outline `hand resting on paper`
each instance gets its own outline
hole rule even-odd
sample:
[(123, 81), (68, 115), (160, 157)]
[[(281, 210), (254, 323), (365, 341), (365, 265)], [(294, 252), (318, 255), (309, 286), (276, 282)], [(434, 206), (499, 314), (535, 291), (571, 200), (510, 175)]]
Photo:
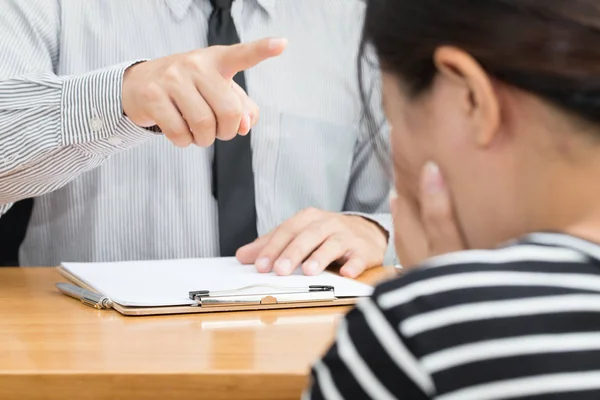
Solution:
[(390, 207), (393, 217), (395, 233), (394, 237), (397, 254), (403, 268), (408, 269), (418, 265), (430, 257), (442, 254), (466, 249), (466, 245), (455, 217), (452, 199), (439, 168), (433, 163), (427, 163), (423, 169), (420, 178), (418, 200), (411, 196), (407, 187), (403, 181), (396, 179), (396, 193), (390, 199)]
[(355, 278), (368, 268), (381, 265), (383, 261), (388, 241), (388, 234), (378, 224), (363, 217), (323, 211), (318, 209), (307, 209), (300, 212), (266, 235), (259, 238), (252, 243), (239, 249), (236, 255), (239, 261), (245, 264), (254, 264), (260, 272), (269, 272), (273, 271), (279, 275), (289, 275), (300, 265), (305, 275), (315, 275), (320, 273), (332, 263), (338, 261), (342, 266), (340, 273), (345, 276)]

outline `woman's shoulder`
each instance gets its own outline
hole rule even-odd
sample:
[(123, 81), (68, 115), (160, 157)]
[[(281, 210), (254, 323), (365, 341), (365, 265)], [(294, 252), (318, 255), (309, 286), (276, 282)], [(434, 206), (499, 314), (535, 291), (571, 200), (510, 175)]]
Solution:
[(315, 369), (314, 378), (321, 384), (318, 390), (328, 390), (360, 397), (361, 387), (370, 393), (384, 393), (388, 390), (408, 398), (457, 397), (469, 391), (470, 398), (485, 398), (497, 396), (497, 382), (512, 382), (518, 390), (539, 390), (536, 382), (523, 382), (520, 378), (526, 375), (546, 375), (552, 379), (559, 373), (597, 369), (599, 364), (597, 353), (579, 350), (598, 349), (596, 334), (600, 318), (600, 247), (593, 243), (565, 235), (541, 234), (514, 241), (494, 250), (471, 250), (435, 257), (399, 278), (380, 284), (371, 297), (361, 300), (340, 325), (337, 342)]
[[(377, 317), (386, 323), (367, 323), (373, 334), (356, 335), (356, 343), (375, 348), (375, 340), (368, 341), (369, 337), (385, 338), (385, 343), (401, 343), (411, 357), (396, 358), (405, 371), (415, 371), (413, 381), (429, 383), (420, 385), (425, 389), (434, 387), (442, 394), (460, 390), (470, 390), (475, 386), (484, 392), (494, 389), (494, 382), (508, 382), (521, 377), (521, 373), (532, 375), (550, 375), (577, 371), (586, 372), (591, 368), (598, 368), (596, 333), (600, 318), (600, 245), (571, 236), (555, 234), (536, 234), (514, 241), (494, 250), (474, 250), (458, 252), (432, 258), (418, 268), (406, 272), (402, 277), (380, 284), (370, 299), (353, 314), (355, 318), (375, 321)], [(360, 326), (354, 331), (362, 332)]]
[(590, 281), (597, 285), (596, 289), (600, 292), (600, 262), (594, 256), (595, 250), (600, 260), (600, 246), (571, 236), (558, 234), (534, 234), (510, 242), (491, 250), (472, 250), (449, 253), (431, 258), (418, 267), (404, 272), (401, 277), (380, 284), (376, 289), (372, 298), (384, 311), (408, 305), (415, 312), (425, 312), (437, 308), (484, 301), (504, 300), (522, 296), (525, 292), (534, 293), (548, 293), (558, 290), (580, 290), (589, 289)]

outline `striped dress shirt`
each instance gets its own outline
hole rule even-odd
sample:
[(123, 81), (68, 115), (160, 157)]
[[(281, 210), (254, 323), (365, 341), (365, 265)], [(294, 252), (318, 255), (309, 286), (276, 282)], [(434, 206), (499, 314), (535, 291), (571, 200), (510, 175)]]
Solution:
[[(21, 265), (55, 265), (63, 261), (101, 261), (218, 256), (217, 205), (211, 194), (212, 149), (193, 147), (177, 149), (161, 135), (137, 127), (122, 114), (121, 89), (124, 70), (134, 63), (206, 46), (208, 18), (212, 9), (209, 0), (5, 0), (0, 3), (0, 191), (0, 215), (19, 199), (36, 196), (33, 214), (20, 255)], [(290, 46), (281, 57), (266, 62), (246, 72), (249, 95), (261, 106), (261, 119), (252, 134), (258, 233), (265, 234), (303, 208), (311, 207), (338, 212), (363, 213), (391, 232), (387, 201), (390, 183), (370, 147), (369, 135), (360, 122), (361, 113), (356, 76), (356, 57), (364, 5), (358, 0), (236, 0), (232, 12), (242, 42), (270, 36), (288, 37)], [(366, 76), (377, 89), (380, 81), (374, 68)], [(395, 262), (391, 244), (385, 262)]]
[(303, 399), (370, 399), (502, 400), (506, 399), (555, 400), (600, 400), (600, 246), (576, 237), (555, 233), (535, 233), (496, 250), (458, 252), (434, 258), (401, 278), (379, 285), (372, 298), (364, 300), (343, 320), (334, 345), (312, 370), (312, 384)]

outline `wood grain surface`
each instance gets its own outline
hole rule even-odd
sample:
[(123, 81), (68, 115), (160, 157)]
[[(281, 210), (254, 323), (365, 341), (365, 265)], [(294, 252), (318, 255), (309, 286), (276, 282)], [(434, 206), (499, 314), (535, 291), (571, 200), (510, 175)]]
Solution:
[[(298, 399), (306, 384), (310, 366), (330, 344), (338, 321), (347, 311), (349, 307), (325, 307), (321, 308), (142, 317), (126, 317), (112, 310), (96, 310), (58, 292), (54, 283), (65, 281), (54, 268), (0, 268), (0, 399), (81, 399), (179, 399)], [(360, 280), (373, 283), (396, 275), (393, 268), (377, 268), (363, 275)]]

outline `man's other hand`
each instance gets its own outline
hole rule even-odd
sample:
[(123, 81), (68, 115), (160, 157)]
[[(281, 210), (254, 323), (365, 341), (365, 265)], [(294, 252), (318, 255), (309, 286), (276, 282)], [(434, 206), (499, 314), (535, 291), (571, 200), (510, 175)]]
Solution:
[(342, 214), (307, 208), (285, 222), (273, 231), (250, 244), (239, 249), (236, 256), (241, 263), (254, 264), (259, 271), (265, 273), (272, 271), (279, 275), (289, 275), (299, 266), (306, 275), (317, 275), (334, 262), (339, 262), (342, 266), (340, 272), (344, 276), (355, 278), (368, 268), (382, 265), (388, 242), (388, 233), (376, 223), (360, 216)]

